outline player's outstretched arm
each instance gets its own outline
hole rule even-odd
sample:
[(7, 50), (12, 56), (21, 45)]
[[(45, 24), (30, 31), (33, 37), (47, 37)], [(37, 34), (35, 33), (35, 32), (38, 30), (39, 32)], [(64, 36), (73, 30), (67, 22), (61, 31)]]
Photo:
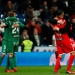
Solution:
[(5, 23), (2, 23), (0, 26), (2, 28), (4, 28), (6, 26)]
[(24, 27), (25, 25), (23, 23), (19, 22), (18, 21), (19, 27)]

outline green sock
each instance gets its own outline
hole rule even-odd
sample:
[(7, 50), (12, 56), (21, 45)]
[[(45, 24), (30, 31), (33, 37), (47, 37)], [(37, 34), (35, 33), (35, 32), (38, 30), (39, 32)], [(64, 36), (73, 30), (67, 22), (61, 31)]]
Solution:
[(4, 57), (0, 56), (0, 67), (2, 63)]
[(14, 68), (14, 62), (13, 57), (9, 57), (9, 59), (10, 69), (13, 70)]
[(13, 59), (14, 57), (14, 67), (17, 67), (17, 58), (15, 54), (14, 55)]
[(9, 57), (7, 58), (7, 62), (6, 69), (4, 70), (8, 70), (10, 65), (9, 62)]

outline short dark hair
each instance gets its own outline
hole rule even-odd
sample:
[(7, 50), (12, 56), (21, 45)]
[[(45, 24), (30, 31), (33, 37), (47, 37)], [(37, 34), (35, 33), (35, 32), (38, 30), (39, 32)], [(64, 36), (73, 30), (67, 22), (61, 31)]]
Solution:
[(65, 12), (61, 10), (57, 11), (57, 14), (56, 15), (58, 16), (62, 14), (63, 13)]
[(15, 15), (14, 14), (13, 12), (8, 12), (8, 14), (7, 15), (11, 17)]

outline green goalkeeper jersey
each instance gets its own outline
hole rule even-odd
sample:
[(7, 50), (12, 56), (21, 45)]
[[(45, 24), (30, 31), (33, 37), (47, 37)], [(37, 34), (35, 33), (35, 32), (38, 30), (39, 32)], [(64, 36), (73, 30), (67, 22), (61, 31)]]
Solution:
[[(21, 22), (20, 23), (16, 17), (9, 17), (7, 20), (6, 24), (8, 28), (8, 32), (9, 30), (8, 35), (8, 41), (17, 42), (19, 42), (19, 33), (20, 27), (24, 27), (24, 23), (23, 25)], [(17, 27), (15, 27), (12, 25), (16, 23), (18, 23), (19, 26)]]

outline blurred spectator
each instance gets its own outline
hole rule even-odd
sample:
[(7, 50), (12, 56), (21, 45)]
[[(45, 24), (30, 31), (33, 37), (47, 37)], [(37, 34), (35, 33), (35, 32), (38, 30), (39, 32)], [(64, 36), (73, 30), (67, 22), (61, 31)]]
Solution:
[(62, 0), (66, 7), (70, 6), (69, 5), (69, 4), (68, 0)]
[(50, 10), (49, 15), (49, 19), (55, 17), (58, 10), (58, 6), (57, 5), (53, 5)]
[(23, 30), (23, 32), (21, 36), (20, 37), (20, 46), (24, 40), (25, 40), (27, 35), (28, 35), (27, 30)]
[(64, 14), (68, 14), (68, 0), (62, 0), (62, 7), (61, 11), (62, 10), (66, 13)]
[(33, 19), (28, 23), (28, 29), (30, 37), (33, 33), (33, 31), (35, 27), (35, 23)]
[(24, 14), (30, 6), (31, 7), (32, 7), (32, 3), (31, 0), (25, 0), (20, 4), (18, 9), (21, 14)]
[(1, 15), (2, 4), (2, 0), (0, 0), (0, 13)]
[(41, 29), (42, 29), (43, 42), (43, 44), (48, 45), (52, 45), (52, 41), (53, 31), (51, 27), (49, 22), (47, 21), (46, 20), (46, 24), (42, 25)]
[(16, 10), (18, 10), (18, 4), (16, 2), (13, 4), (13, 8)]
[(11, 1), (10, 0), (6, 3), (8, 4), (3, 8), (3, 13), (6, 15), (9, 11), (14, 10), (16, 10), (13, 5)]
[(26, 10), (30, 7), (32, 7), (32, 1), (30, 0), (25, 0), (24, 9), (24, 11), (28, 11)]
[(37, 30), (39, 35), (40, 33), (41, 35), (41, 31), (40, 24), (37, 20), (35, 23), (35, 27)]
[(51, 0), (50, 5), (50, 9), (53, 5), (57, 5), (59, 10), (63, 10), (66, 9), (65, 6), (64, 2), (61, 0)]
[(58, 6), (56, 5), (52, 5), (51, 10), (50, 8), (51, 12), (57, 11), (55, 10), (58, 10)]
[(73, 33), (74, 41), (75, 39), (75, 12), (74, 12), (71, 18), (72, 18), (72, 24), (73, 22), (72, 27)]
[(33, 7), (29, 7), (26, 13), (26, 22), (27, 22), (31, 21), (29, 20), (35, 17), (34, 16), (33, 11), (34, 13), (34, 8)]
[(0, 31), (0, 46), (2, 46), (2, 41), (3, 35), (1, 29)]
[(47, 5), (47, 1), (44, 1), (43, 4), (40, 9), (41, 14), (40, 15), (43, 21), (45, 21), (45, 19), (47, 19), (49, 11), (49, 9)]
[(69, 15), (71, 16), (75, 10), (75, 0), (69, 0)]
[(39, 10), (40, 6), (40, 4), (41, 0), (31, 0), (32, 2), (32, 6), (33, 6), (35, 10)]
[(32, 41), (33, 41), (34, 46), (40, 46), (41, 44), (41, 38), (38, 33), (38, 30), (35, 28), (33, 32), (33, 36), (32, 34), (30, 38), (31, 40)]
[(22, 46), (22, 52), (31, 52), (33, 49), (34, 48), (33, 43), (30, 39), (29, 41), (29, 37), (30, 36), (26, 35), (26, 39), (23, 41)]
[(42, 26), (43, 22), (40, 15), (39, 17), (38, 15), (38, 20), (37, 21), (39, 22), (39, 26)]
[(39, 25), (34, 22), (36, 21), (32, 20), (30, 24), (28, 25), (29, 35), (32, 35), (35, 28), (37, 29), (39, 35), (40, 33), (41, 35), (41, 29)]
[(40, 16), (43, 22), (44, 20), (45, 22), (46, 17), (46, 13), (45, 12), (41, 7), (39, 11), (40, 11)]

